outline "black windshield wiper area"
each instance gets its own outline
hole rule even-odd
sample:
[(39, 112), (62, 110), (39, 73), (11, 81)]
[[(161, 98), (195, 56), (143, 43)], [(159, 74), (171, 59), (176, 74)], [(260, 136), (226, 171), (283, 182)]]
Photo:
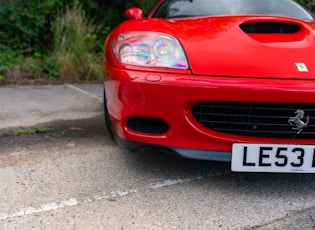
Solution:
[(178, 15), (166, 17), (169, 19), (172, 18), (178, 18), (193, 17), (198, 17), (203, 15), (190, 15), (186, 14), (188, 15)]
[(195, 15), (197, 14), (193, 15), (183, 14), (182, 15), (178, 15), (166, 17), (168, 19), (174, 18), (178, 18), (193, 17), (201, 17), (212, 16), (216, 16), (231, 15), (229, 14), (205, 14)]

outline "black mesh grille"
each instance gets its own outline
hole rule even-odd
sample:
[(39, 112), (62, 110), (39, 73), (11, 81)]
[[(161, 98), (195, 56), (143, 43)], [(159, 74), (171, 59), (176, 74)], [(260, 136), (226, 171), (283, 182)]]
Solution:
[[(193, 115), (200, 123), (208, 128), (219, 132), (244, 136), (271, 138), (282, 138), (289, 139), (293, 138), (298, 139), (315, 139), (315, 105), (311, 104), (296, 104), (252, 103), (204, 103), (197, 103), (193, 108)], [(301, 109), (305, 111), (304, 117), (301, 121), (306, 122), (306, 117), (309, 116), (309, 123), (307, 127), (303, 128), (303, 131), (299, 134), (292, 128), (296, 128), (296, 125), (290, 125), (288, 121), (290, 117), (295, 117), (294, 113), (297, 109)]]
[(286, 34), (293, 34), (298, 32), (300, 28), (299, 27), (298, 25), (286, 23), (266, 22), (258, 22), (254, 23), (248, 23), (240, 25), (240, 28), (246, 33), (267, 33)]

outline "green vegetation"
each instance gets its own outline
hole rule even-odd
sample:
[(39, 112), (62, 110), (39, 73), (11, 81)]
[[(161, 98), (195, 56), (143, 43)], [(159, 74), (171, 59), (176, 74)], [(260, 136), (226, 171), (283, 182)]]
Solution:
[(36, 132), (34, 130), (30, 129), (19, 129), (17, 131), (16, 129), (13, 133), (15, 136), (20, 135), (33, 134)]
[(309, 10), (313, 12), (315, 11), (315, 1), (313, 0), (297, 0), (297, 2), (298, 2), (304, 6)]
[(22, 63), (23, 57), (23, 56), (16, 51), (12, 50), (8, 47), (2, 44), (0, 44), (0, 64), (1, 62), (0, 69), (0, 81), (6, 78), (5, 77), (3, 74), (4, 71), (7, 71), (16, 66)]
[(0, 0), (0, 84), (4, 83), (9, 84), (12, 78), (15, 82), (17, 78), (24, 83), (23, 79), (32, 80), (42, 79), (49, 80), (75, 81), (86, 80), (100, 80), (102, 77), (102, 47), (106, 36), (111, 29), (119, 23), (124, 20), (124, 12), (128, 7), (135, 6), (142, 7), (146, 12), (154, 6), (158, 0), (134, 0), (128, 1), (118, 0), (112, 1), (98, 0)]
[(20, 135), (25, 135), (39, 133), (45, 133), (50, 131), (52, 129), (44, 128), (39, 128), (35, 129), (29, 128), (25, 128), (21, 129), (18, 129), (14, 131), (13, 130), (13, 135), (17, 136)]
[[(0, 84), (5, 83), (9, 84), (11, 79), (37, 79), (70, 81), (91, 80), (100, 80), (102, 77), (102, 48), (104, 40), (109, 31), (119, 23), (125, 19), (124, 12), (128, 7), (136, 6), (142, 8), (145, 16), (159, 0), (115, 0), (115, 1), (103, 0), (0, 0)], [(314, 0), (297, 0), (310, 10), (314, 11)]]
[(56, 18), (55, 25), (55, 29), (53, 39), (52, 57), (56, 59), (51, 60), (53, 65), (56, 64), (56, 67), (60, 68), (58, 72), (60, 73), (62, 78), (67, 78), (71, 80), (97, 80), (102, 74), (101, 58), (93, 51), (97, 46), (96, 36), (101, 26), (96, 25), (86, 17), (84, 12), (80, 6), (75, 6), (71, 9), (68, 9), (64, 15)]

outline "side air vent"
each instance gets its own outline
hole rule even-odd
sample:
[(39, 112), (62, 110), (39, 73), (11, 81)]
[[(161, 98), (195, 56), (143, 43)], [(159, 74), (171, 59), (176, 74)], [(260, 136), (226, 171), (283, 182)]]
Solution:
[(134, 131), (146, 134), (165, 134), (169, 129), (168, 125), (165, 121), (158, 119), (152, 118), (138, 117), (134, 117), (129, 119), (128, 118), (127, 124), (130, 129)]
[(253, 23), (249, 23), (241, 24), (240, 27), (245, 33), (263, 33), (282, 34), (293, 34), (298, 32), (300, 28), (298, 25), (294, 24), (287, 23), (273, 22), (257, 22)]

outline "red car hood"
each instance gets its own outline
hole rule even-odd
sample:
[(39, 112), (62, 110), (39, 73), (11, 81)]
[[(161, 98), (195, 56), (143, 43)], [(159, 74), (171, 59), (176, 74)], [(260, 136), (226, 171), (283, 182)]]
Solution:
[[(280, 17), (260, 16), (222, 17), (203, 17), (197, 18), (169, 20), (157, 19), (131, 20), (126, 22), (123, 27), (124, 32), (129, 31), (140, 30), (156, 31), (170, 34), (177, 38), (183, 46), (189, 61), (191, 69), (194, 74), (208, 75), (229, 76), (257, 77), (264, 78), (284, 78), (315, 79), (315, 42), (314, 35), (315, 23), (288, 18)], [(291, 25), (298, 30), (285, 33), (279, 33), (280, 28), (276, 34), (272, 29), (281, 24)], [(262, 27), (263, 31), (259, 31), (255, 33), (251, 33), (257, 22)], [(243, 25), (245, 32), (241, 29), (241, 25)]]

